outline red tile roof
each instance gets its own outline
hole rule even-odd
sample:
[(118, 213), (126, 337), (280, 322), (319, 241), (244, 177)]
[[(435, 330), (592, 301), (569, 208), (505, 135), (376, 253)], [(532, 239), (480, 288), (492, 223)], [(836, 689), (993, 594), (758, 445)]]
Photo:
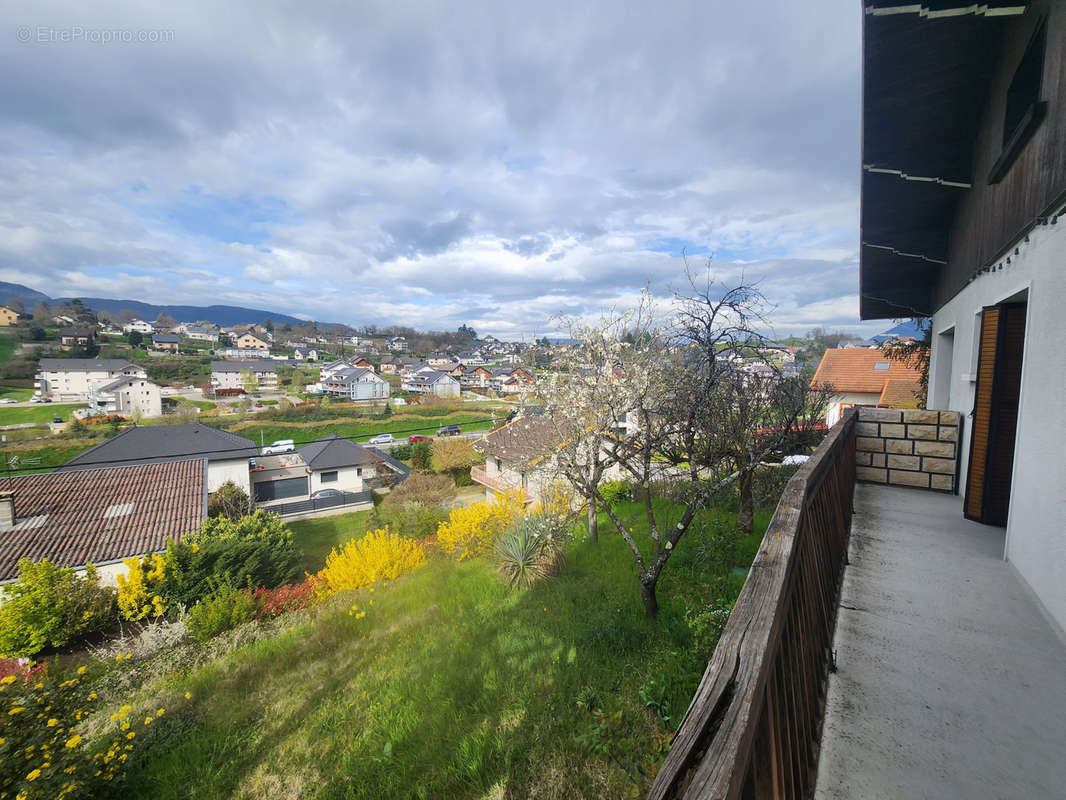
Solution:
[(23, 557), (36, 561), (47, 559), (58, 565), (80, 567), (88, 562), (100, 564), (164, 549), (167, 538), (180, 539), (185, 533), (198, 529), (206, 514), (206, 461), (200, 458), (159, 463), (0, 478), (0, 492), (13, 492), (16, 524), (0, 531), (0, 581), (17, 577), (17, 561)]
[(918, 395), (920, 391), (920, 385), (917, 381), (895, 380), (886, 381), (877, 406), (893, 408), (919, 408)]
[[(891, 359), (879, 349), (873, 348), (826, 349), (811, 383), (812, 387), (828, 385), (840, 393), (875, 393), (879, 395), (884, 391), (886, 381), (900, 381), (916, 383), (920, 377), (920, 371), (912, 364)], [(882, 369), (876, 369), (874, 365), (884, 365)]]

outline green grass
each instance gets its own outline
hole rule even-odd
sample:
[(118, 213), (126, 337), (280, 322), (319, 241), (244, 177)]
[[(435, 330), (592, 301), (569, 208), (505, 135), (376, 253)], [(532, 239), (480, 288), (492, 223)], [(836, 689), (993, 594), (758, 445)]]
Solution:
[(288, 523), (288, 527), (293, 531), (294, 537), (305, 557), (300, 567), (306, 572), (313, 573), (323, 568), (327, 556), (333, 548), (342, 545), (352, 538), (360, 538), (366, 530), (366, 521), (370, 511), (361, 511), (314, 519), (300, 520)]
[(395, 432), (398, 439), (416, 433), (435, 435), (439, 427), (448, 424), (460, 424), (464, 431), (490, 430), (491, 422), (472, 423), (471, 420), (483, 420), (491, 416), (487, 410), (478, 413), (457, 412), (439, 416), (420, 416), (412, 414), (395, 414), (390, 417), (378, 420), (354, 419), (350, 421), (342, 419), (314, 422), (280, 422), (273, 420), (258, 421), (253, 419), (225, 426), (227, 430), (258, 440), (261, 430), (263, 438), (266, 442), (289, 438), (302, 442), (312, 441), (332, 433), (345, 437), (362, 439), (386, 432)]
[(0, 363), (6, 363), (12, 356), (17, 345), (17, 342), (13, 335), (4, 332), (0, 334)]
[[(683, 539), (660, 580), (660, 618), (651, 622), (644, 617), (630, 552), (603, 515), (600, 544), (574, 540), (563, 572), (524, 591), (509, 590), (488, 558), (462, 563), (439, 556), (398, 582), (346, 594), (273, 637), (232, 650), (196, 668), (165, 673), (140, 691), (144, 702), (167, 704), (165, 721), (150, 731), (158, 744), (136, 751), (124, 795), (160, 798), (212, 797), (407, 798), (636, 797), (644, 792), (659, 758), (652, 744), (678, 723), (706, 664), (691, 651), (684, 601), (712, 578), (701, 565), (696, 530)], [(358, 520), (338, 517), (292, 526), (321, 552), (358, 526)], [(660, 696), (669, 725), (641, 700), (643, 693)], [(620, 509), (640, 538), (640, 507)], [(604, 736), (590, 706), (616, 718)], [(353, 605), (368, 613), (362, 620), (348, 613)], [(737, 578), (729, 579), (729, 593), (740, 589)]]
[(54, 418), (58, 417), (66, 421), (70, 421), (73, 410), (83, 408), (85, 404), (56, 404), (52, 403), (23, 407), (10, 407), (0, 406), (0, 425), (8, 425), (29, 423), (40, 424), (49, 422)]
[(34, 390), (31, 388), (26, 388), (10, 386), (4, 386), (0, 385), (0, 398), (9, 398), (18, 402), (24, 402), (30, 399), (33, 395)]
[(34, 441), (5, 446), (0, 452), (0, 470), (6, 467), (12, 457), (17, 455), (19, 464), (35, 471), (47, 471), (63, 464), (82, 452), (104, 441), (104, 439), (74, 439), (40, 446)]

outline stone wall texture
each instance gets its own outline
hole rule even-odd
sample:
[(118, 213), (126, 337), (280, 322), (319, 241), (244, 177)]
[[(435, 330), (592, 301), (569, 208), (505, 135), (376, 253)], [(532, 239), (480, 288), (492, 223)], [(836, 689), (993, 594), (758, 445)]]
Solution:
[(860, 407), (858, 412), (856, 447), (857, 479), (863, 481), (920, 488), (951, 493), (956, 491), (960, 413), (952, 411), (909, 410)]

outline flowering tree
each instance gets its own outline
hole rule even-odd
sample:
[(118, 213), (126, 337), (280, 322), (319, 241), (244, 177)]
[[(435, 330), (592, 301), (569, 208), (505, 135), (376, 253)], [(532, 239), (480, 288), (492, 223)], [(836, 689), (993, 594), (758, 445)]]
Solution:
[[(605, 317), (598, 326), (573, 327), (578, 343), (564, 373), (542, 382), (542, 393), (561, 432), (573, 430), (568, 444), (560, 449), (560, 472), (579, 492), (604, 509), (633, 554), (646, 615), (657, 616), (656, 584), (675, 547), (713, 495), (738, 482), (750, 492), (750, 477), (760, 462), (793, 436), (802, 421), (813, 419), (811, 403), (800, 382), (742, 372), (738, 364), (766, 352), (766, 342), (756, 329), (763, 323), (766, 301), (755, 286), (743, 283), (733, 288), (713, 284), (709, 273), (701, 287), (690, 275), (691, 293), (674, 295), (665, 323), (660, 321), (653, 298), (645, 291), (638, 308)], [(601, 495), (596, 467), (615, 464), (638, 486), (651, 541), (649, 553)], [(653, 484), (668, 482), (681, 505), (654, 504)]]

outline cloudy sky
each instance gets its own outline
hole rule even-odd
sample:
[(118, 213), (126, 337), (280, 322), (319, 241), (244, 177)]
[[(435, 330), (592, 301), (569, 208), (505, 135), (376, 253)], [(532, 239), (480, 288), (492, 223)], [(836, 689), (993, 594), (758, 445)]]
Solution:
[(818, 325), (873, 331), (857, 319), (860, 4), (856, 2), (490, 2), (257, 2), (185, 3), (154, 11), (108, 2), (8, 6), (0, 32), (0, 277), (53, 295), (110, 296), (164, 303), (232, 303), (329, 321), (453, 328), (462, 323), (508, 338), (547, 331), (552, 314), (583, 315), (629, 299), (646, 283), (662, 294), (683, 283), (684, 253), (698, 266), (712, 253), (718, 279), (760, 279), (780, 334)]

